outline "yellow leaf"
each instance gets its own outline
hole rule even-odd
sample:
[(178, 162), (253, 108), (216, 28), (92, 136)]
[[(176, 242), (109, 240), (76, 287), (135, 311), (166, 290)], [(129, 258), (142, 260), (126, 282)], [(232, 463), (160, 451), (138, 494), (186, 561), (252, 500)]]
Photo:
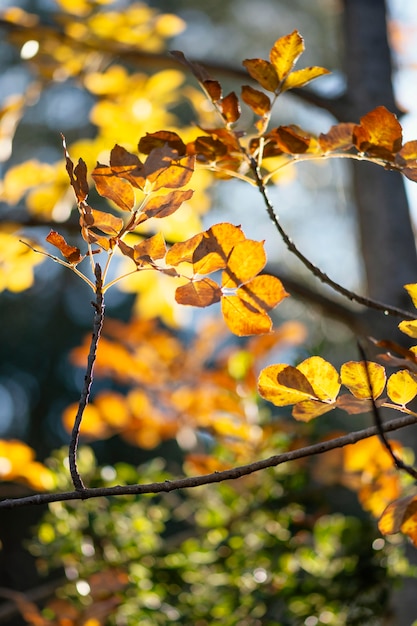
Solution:
[[(93, 439), (103, 439), (108, 437), (112, 434), (110, 428), (102, 418), (99, 409), (92, 404), (88, 404), (85, 408), (81, 426), (81, 436)], [(63, 425), (68, 432), (72, 431), (75, 416), (79, 405), (75, 403), (66, 408), (63, 413), (62, 416)]]
[(238, 295), (228, 296), (221, 297), (221, 307), (223, 316), (227, 325), (232, 332), (238, 336), (246, 336), (254, 334), (259, 334), (271, 332), (272, 327), (272, 322), (267, 313), (258, 310), (251, 305), (247, 300), (240, 297)]
[[(412, 299), (414, 305), (417, 309), (417, 284), (408, 284), (404, 285), (404, 287), (407, 291)], [(415, 158), (417, 161), (417, 154)]]
[(255, 80), (265, 89), (272, 92), (275, 92), (279, 85), (279, 79), (276, 70), (272, 64), (265, 60), (257, 58), (253, 59), (248, 59), (243, 62), (251, 77)]
[(398, 327), (400, 331), (409, 336), (413, 338), (417, 338), (417, 320), (413, 320), (411, 321), (403, 321), (399, 323)]
[(266, 312), (273, 308), (289, 295), (285, 290), (282, 283), (278, 278), (263, 274), (255, 277), (237, 289), (236, 294), (241, 300), (245, 302), (251, 307), (261, 313)]
[(405, 519), (407, 520), (408, 516), (417, 514), (417, 496), (410, 496), (399, 499), (389, 504), (381, 516), (378, 522), (378, 527), (381, 533), (385, 535), (395, 534), (401, 531)]
[(328, 362), (321, 357), (317, 356), (313, 356), (300, 363), (297, 367), (306, 377), (312, 385), (315, 394), (318, 399), (325, 402), (333, 402), (336, 398), (340, 389), (340, 384), (339, 375), (336, 369)]
[(130, 183), (118, 177), (109, 166), (98, 163), (92, 174), (92, 178), (94, 179), (98, 193), (114, 202), (120, 209), (127, 211), (131, 210), (135, 201), (135, 197), (133, 189)]
[(325, 68), (316, 66), (312, 66), (299, 70), (291, 72), (286, 79), (282, 88), (282, 92), (283, 91), (295, 88), (299, 88), (305, 85), (316, 78), (325, 74), (331, 73)]
[[(298, 403), (307, 400), (317, 399), (314, 391), (309, 382), (301, 372), (294, 368), (285, 364), (275, 364), (267, 367), (261, 371), (258, 380), (258, 390), (261, 396), (277, 406), (284, 406)], [(291, 388), (284, 385), (279, 382), (280, 374), (284, 372), (289, 376), (284, 379), (288, 381), (294, 369), (296, 372), (298, 388)]]
[(270, 55), (270, 60), (274, 67), (278, 76), (279, 81), (281, 82), (288, 76), (299, 57), (304, 50), (304, 43), (303, 39), (297, 31), (293, 31), (293, 32), (277, 40), (271, 50)]
[(222, 287), (227, 289), (236, 287), (246, 282), (258, 274), (264, 267), (266, 263), (266, 256), (263, 242), (249, 240), (245, 240), (236, 244), (231, 251), (227, 259), (227, 265), (225, 270), (222, 275)]
[[(19, 240), (17, 233), (9, 232), (0, 232), (0, 292), (7, 289), (12, 292), (21, 292), (31, 287), (34, 281), (34, 267), (46, 258), (42, 255), (36, 253)], [(12, 230), (12, 225), (9, 230)]]
[(258, 115), (263, 116), (270, 111), (271, 107), (271, 102), (268, 96), (262, 92), (249, 86), (245, 85), (242, 88), (242, 98), (245, 103), (252, 109), (254, 113)]
[(404, 406), (410, 402), (417, 394), (417, 383), (416, 376), (406, 370), (400, 370), (389, 377), (387, 384), (387, 393), (389, 397), (393, 402)]
[[(341, 381), (350, 391), (356, 398), (364, 399), (373, 397), (374, 399), (379, 397), (382, 393), (385, 386), (386, 376), (384, 367), (376, 363), (363, 361), (357, 362), (350, 361), (342, 365), (341, 370)], [(372, 389), (372, 395), (371, 393), (370, 384)]]

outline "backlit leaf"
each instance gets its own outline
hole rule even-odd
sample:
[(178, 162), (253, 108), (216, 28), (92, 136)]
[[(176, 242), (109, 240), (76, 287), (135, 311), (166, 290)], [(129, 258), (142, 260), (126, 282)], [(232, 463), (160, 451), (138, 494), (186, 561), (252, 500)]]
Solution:
[(144, 165), (136, 155), (129, 152), (125, 149), (117, 144), (116, 143), (110, 154), (110, 166), (113, 173), (118, 176), (126, 180), (135, 187), (142, 189), (145, 183)]
[(404, 289), (405, 288), (412, 299), (414, 305), (417, 309), (417, 284), (408, 284), (404, 285)]
[(82, 260), (82, 257), (79, 248), (72, 246), (67, 243), (62, 235), (55, 231), (51, 230), (45, 240), (50, 243), (59, 249), (61, 253), (66, 259), (71, 264), (75, 265)]
[(186, 146), (178, 134), (174, 132), (162, 130), (154, 133), (146, 133), (146, 135), (140, 139), (138, 146), (140, 152), (144, 154), (150, 154), (150, 152), (156, 148), (161, 148), (166, 144), (172, 149), (176, 151), (180, 157), (186, 153)]
[(222, 113), (227, 123), (234, 123), (239, 119), (240, 115), (240, 107), (238, 99), (235, 93), (231, 92), (221, 100), (221, 107)]
[(398, 326), (399, 327), (400, 331), (413, 338), (417, 338), (417, 320), (407, 321), (409, 320), (405, 320), (401, 322), (400, 322)]
[(263, 274), (255, 277), (237, 289), (236, 295), (250, 306), (261, 313), (266, 312), (278, 305), (281, 301), (289, 295), (285, 290), (281, 281), (276, 277)]
[(263, 116), (269, 112), (271, 108), (271, 103), (270, 99), (267, 95), (262, 92), (247, 85), (243, 85), (242, 88), (242, 98), (245, 103), (252, 109), (254, 113), (258, 115)]
[(410, 402), (417, 394), (417, 377), (407, 370), (400, 370), (400, 371), (393, 373), (389, 378), (387, 382), (387, 395), (393, 402), (404, 406)]
[(222, 95), (222, 89), (220, 83), (216, 80), (210, 79), (206, 80), (202, 83), (204, 87), (212, 101), (217, 102), (221, 99)]
[(183, 191), (177, 190), (164, 195), (153, 196), (149, 199), (143, 212), (148, 218), (163, 218), (168, 216), (175, 212), (180, 207), (184, 201), (189, 200), (193, 195), (193, 190), (187, 190)]
[(330, 73), (328, 70), (322, 67), (315, 66), (311, 66), (303, 69), (294, 71), (289, 74), (286, 79), (282, 88), (282, 92), (290, 89), (302, 87), (314, 79), (326, 74)]
[(238, 295), (226, 296), (221, 297), (221, 308), (223, 316), (228, 327), (231, 331), (238, 336), (246, 336), (254, 334), (260, 334), (270, 332), (272, 328), (272, 322), (270, 318), (267, 314), (260, 311)]
[(199, 233), (186, 241), (174, 243), (167, 254), (166, 259), (167, 264), (175, 266), (183, 262), (193, 263), (194, 254), (196, 249), (197, 249), (203, 238), (203, 233)]
[[(364, 399), (373, 397), (378, 399), (385, 387), (386, 376), (384, 367), (376, 363), (370, 361), (366, 362), (362, 361), (358, 362), (350, 361), (342, 365), (341, 370), (341, 381), (350, 391), (356, 398)], [(370, 384), (372, 389), (372, 395), (371, 393)]]
[(227, 288), (234, 288), (241, 284), (246, 282), (259, 273), (264, 267), (266, 263), (266, 255), (263, 242), (247, 240), (236, 243), (227, 258), (227, 266), (222, 276), (222, 287)]
[(333, 402), (336, 398), (340, 389), (340, 383), (339, 374), (332, 364), (321, 357), (317, 356), (313, 356), (300, 363), (297, 367), (307, 378), (313, 387), (316, 397), (321, 400), (327, 402)]
[(294, 406), (292, 412), (292, 416), (299, 421), (308, 422), (311, 420), (332, 410), (336, 407), (336, 403), (328, 403), (315, 400), (304, 400), (306, 401), (299, 402)]
[(93, 221), (89, 223), (89, 226), (96, 228), (109, 235), (115, 236), (119, 234), (119, 233), (123, 227), (124, 223), (122, 219), (113, 215), (109, 213), (92, 209), (89, 214), (93, 219)]
[(293, 31), (292, 33), (278, 39), (273, 46), (270, 53), (270, 60), (276, 71), (279, 81), (282, 82), (288, 75), (291, 71), (299, 57), (304, 50), (304, 40), (297, 31)]
[(390, 112), (383, 106), (379, 106), (361, 118), (360, 125), (354, 127), (353, 134), (353, 141), (358, 150), (382, 158), (392, 158), (392, 155), (401, 149), (402, 141), (402, 128), (396, 116)]
[(109, 166), (98, 163), (93, 171), (92, 176), (95, 182), (98, 193), (102, 196), (112, 201), (121, 209), (127, 211), (131, 210), (135, 201), (135, 196), (131, 185), (125, 180), (116, 175)]
[(201, 307), (205, 307), (220, 301), (221, 295), (222, 295), (220, 287), (214, 281), (209, 278), (203, 278), (205, 279), (190, 282), (177, 288), (175, 295), (176, 301), (180, 304)]
[(87, 197), (89, 192), (89, 188), (87, 180), (87, 167), (85, 162), (80, 158), (77, 165), (74, 170), (74, 168), (65, 146), (66, 168), (69, 176), (71, 185), (73, 188), (78, 202), (83, 202)]
[(302, 154), (306, 152), (310, 146), (311, 138), (306, 134), (302, 134), (302, 130), (295, 126), (281, 126), (270, 131), (267, 136), (268, 138), (276, 143), (278, 148), (283, 152), (291, 154)]
[[(290, 405), (307, 400), (317, 399), (314, 390), (305, 376), (294, 367), (283, 364), (277, 364), (266, 367), (262, 370), (258, 379), (258, 390), (261, 396), (277, 406), (283, 406)], [(299, 385), (295, 387), (288, 387), (280, 383), (279, 379), (282, 372), (284, 381)], [(296, 373), (292, 372), (296, 369)]]
[(336, 401), (337, 407), (345, 411), (349, 414), (359, 414), (366, 413), (372, 410), (372, 403), (370, 399), (366, 399), (358, 398), (349, 394), (343, 394), (338, 397)]
[(401, 531), (406, 533), (412, 538), (414, 545), (417, 545), (417, 496), (413, 495), (396, 500), (387, 506), (378, 522), (378, 527), (381, 533), (385, 535), (395, 534)]
[(331, 127), (328, 132), (319, 136), (319, 143), (321, 148), (324, 152), (328, 152), (336, 150), (348, 150), (352, 148), (353, 144), (352, 137), (354, 127), (355, 129), (355, 124), (351, 123), (341, 123)]
[(263, 88), (271, 92), (275, 92), (279, 85), (279, 80), (277, 72), (273, 64), (265, 60), (257, 58), (252, 59), (243, 60), (243, 63), (252, 78), (258, 82)]
[(195, 158), (191, 155), (178, 160), (172, 157), (172, 151), (166, 147), (152, 150), (145, 163), (145, 170), (147, 174), (147, 178), (152, 184), (152, 189), (157, 190), (165, 187), (176, 189), (182, 187), (188, 183), (191, 178), (194, 171), (194, 166)]

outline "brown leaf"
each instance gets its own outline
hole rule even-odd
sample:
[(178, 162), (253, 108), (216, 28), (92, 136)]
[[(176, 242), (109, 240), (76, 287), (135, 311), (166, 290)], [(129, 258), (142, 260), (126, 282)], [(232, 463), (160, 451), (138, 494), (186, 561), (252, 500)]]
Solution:
[(191, 155), (177, 160), (177, 153), (170, 148), (166, 143), (164, 147), (153, 149), (146, 160), (145, 165), (146, 178), (152, 185), (152, 190), (157, 190), (164, 187), (176, 189), (182, 187), (188, 183), (194, 171), (194, 166), (195, 158)]
[(350, 414), (357, 414), (366, 413), (372, 411), (372, 402), (368, 399), (361, 399), (356, 397), (349, 394), (342, 394), (337, 398), (336, 403), (337, 407), (345, 411)]
[(82, 202), (86, 200), (89, 192), (89, 188), (87, 180), (87, 167), (85, 162), (80, 158), (77, 165), (74, 170), (73, 163), (69, 156), (66, 145), (65, 137), (61, 134), (63, 143), (64, 151), (66, 162), (66, 168), (70, 181), (70, 183), (74, 190), (78, 202)]
[(133, 207), (135, 200), (135, 196), (131, 184), (114, 173), (111, 167), (98, 163), (93, 171), (92, 176), (95, 182), (98, 193), (102, 196), (107, 198), (112, 201), (121, 209), (129, 212)]
[(217, 302), (219, 302), (222, 294), (220, 287), (214, 281), (209, 278), (203, 278), (205, 279), (190, 282), (177, 288), (175, 295), (175, 299), (179, 304), (183, 304), (200, 307), (205, 307)]
[(222, 95), (222, 89), (220, 83), (216, 80), (211, 79), (203, 81), (203, 86), (207, 92), (212, 101), (216, 103), (221, 99)]
[(222, 113), (227, 123), (234, 123), (239, 119), (240, 115), (240, 108), (239, 101), (235, 93), (231, 91), (226, 97), (221, 100), (221, 105)]
[(195, 62), (192, 62), (186, 58), (182, 51), (172, 51), (169, 53), (183, 65), (189, 69), (200, 83), (204, 85), (204, 81), (211, 80), (211, 78), (206, 69), (201, 65)]
[(331, 127), (328, 133), (319, 135), (319, 143), (321, 148), (324, 152), (328, 152), (336, 150), (348, 150), (353, 147), (352, 134), (356, 124), (350, 123), (341, 123)]
[(110, 154), (110, 166), (113, 173), (121, 178), (125, 179), (132, 185), (137, 188), (143, 189), (145, 183), (144, 166), (138, 157), (117, 144), (116, 143)]
[(172, 214), (181, 206), (183, 202), (190, 199), (193, 194), (193, 190), (180, 191), (178, 190), (169, 193), (165, 195), (151, 197), (147, 203), (143, 213), (149, 218), (163, 218)]
[(298, 127), (294, 125), (282, 126), (272, 130), (268, 133), (267, 137), (275, 142), (280, 150), (285, 153), (294, 154), (302, 154), (306, 152), (310, 145), (311, 138)]
[(178, 134), (174, 132), (162, 130), (152, 133), (146, 133), (146, 135), (140, 139), (138, 146), (139, 151), (144, 154), (150, 154), (150, 152), (156, 148), (162, 148), (166, 144), (173, 150), (177, 152), (180, 157), (186, 154), (186, 146)]
[(242, 99), (253, 111), (257, 115), (263, 116), (269, 112), (271, 108), (271, 103), (270, 99), (267, 95), (262, 92), (247, 85), (243, 85), (242, 88)]
[(67, 243), (62, 235), (55, 231), (51, 230), (45, 240), (50, 243), (59, 249), (61, 253), (64, 257), (70, 264), (75, 265), (81, 261), (82, 257), (79, 248), (72, 246)]
[(263, 88), (271, 92), (275, 92), (279, 85), (279, 78), (276, 69), (272, 64), (265, 60), (257, 58), (252, 59), (243, 60), (243, 63), (252, 78), (258, 82)]
[(307, 422), (328, 412), (332, 410), (336, 407), (336, 403), (327, 403), (319, 401), (313, 399), (311, 400), (307, 400), (297, 403), (293, 408), (292, 412), (292, 416), (296, 419), (300, 421)]
[(117, 236), (123, 228), (124, 224), (122, 219), (113, 215), (109, 213), (96, 210), (92, 209), (90, 214), (89, 226), (96, 228), (100, 230), (106, 234), (113, 236)]

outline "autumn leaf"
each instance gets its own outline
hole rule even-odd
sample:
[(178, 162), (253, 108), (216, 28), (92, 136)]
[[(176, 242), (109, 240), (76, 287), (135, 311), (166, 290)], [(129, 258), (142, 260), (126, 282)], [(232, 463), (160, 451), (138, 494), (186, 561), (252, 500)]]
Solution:
[(405, 320), (401, 322), (398, 325), (399, 330), (405, 334), (413, 338), (417, 338), (417, 320), (413, 320), (409, 321)]
[(333, 402), (336, 398), (340, 389), (340, 381), (338, 373), (334, 366), (320, 356), (312, 356), (298, 365), (297, 369), (305, 375), (311, 384), (317, 398), (324, 402)]
[(417, 394), (417, 376), (406, 370), (400, 370), (400, 371), (393, 373), (389, 378), (387, 382), (387, 396), (395, 403), (404, 406), (414, 399)]
[(78, 247), (72, 246), (66, 242), (64, 237), (55, 231), (51, 230), (46, 239), (46, 240), (60, 250), (61, 253), (65, 258), (71, 265), (75, 265), (80, 262), (83, 258)]
[(307, 400), (296, 403), (293, 408), (292, 415), (296, 420), (301, 421), (308, 422), (313, 419), (322, 415), (332, 410), (336, 407), (336, 403), (326, 403), (321, 401), (313, 400)]
[(145, 182), (144, 166), (137, 155), (131, 153), (122, 147), (116, 144), (111, 151), (110, 156), (110, 167), (113, 174), (128, 181), (133, 186), (140, 189), (143, 189)]
[(401, 170), (401, 171), (406, 177), (415, 182), (417, 181), (417, 141), (413, 140), (405, 143), (401, 149), (395, 156), (395, 161)]
[(292, 33), (278, 39), (274, 44), (270, 52), (270, 60), (276, 71), (279, 82), (283, 82), (291, 71), (299, 57), (304, 50), (304, 40), (296, 30), (292, 32)]
[(131, 184), (114, 173), (111, 167), (98, 163), (92, 173), (92, 178), (94, 179), (97, 191), (102, 196), (112, 201), (121, 209), (125, 211), (131, 211), (135, 201), (135, 196)]
[(150, 218), (163, 218), (172, 214), (181, 206), (183, 202), (189, 200), (193, 195), (193, 190), (187, 190), (183, 191), (177, 190), (164, 195), (155, 195), (149, 198), (143, 211), (143, 214)]
[(267, 95), (262, 92), (247, 85), (243, 85), (242, 88), (242, 98), (245, 103), (252, 109), (255, 114), (262, 116), (266, 115), (270, 111), (271, 107), (271, 103), (270, 99)]
[(310, 145), (311, 138), (299, 128), (293, 125), (291, 126), (281, 126), (270, 131), (266, 136), (270, 142), (274, 142), (279, 150), (285, 153), (292, 154), (302, 154), (306, 152)]
[(276, 70), (273, 64), (265, 60), (257, 58), (252, 59), (247, 59), (243, 61), (243, 63), (252, 78), (256, 81), (265, 89), (271, 92), (276, 92), (279, 85), (279, 78)]
[(63, 145), (67, 172), (78, 202), (82, 202), (86, 200), (89, 192), (89, 188), (87, 180), (87, 167), (85, 162), (80, 158), (76, 167), (74, 169), (73, 163), (68, 153), (66, 143), (65, 137), (61, 134)]
[(95, 209), (91, 209), (91, 210), (88, 214), (90, 219), (88, 224), (90, 228), (96, 228), (100, 230), (106, 234), (113, 236), (117, 236), (122, 229), (124, 224), (122, 219), (113, 215), (110, 213), (99, 211)]
[(381, 395), (384, 389), (386, 380), (386, 376), (384, 367), (376, 363), (369, 361), (366, 362), (362, 361), (358, 362), (350, 361), (343, 364), (341, 368), (341, 381), (355, 397), (360, 399), (377, 398)]
[(383, 106), (379, 106), (364, 116), (360, 120), (360, 125), (355, 126), (353, 130), (353, 142), (359, 151), (377, 157), (391, 160), (394, 154), (398, 152), (401, 148), (402, 142), (402, 128), (396, 116), (390, 112)]
[(227, 265), (222, 277), (222, 287), (227, 289), (236, 287), (241, 284), (245, 283), (260, 272), (264, 267), (266, 263), (266, 255), (263, 242), (251, 240), (244, 240), (235, 244), (227, 257)]
[(183, 156), (186, 152), (186, 146), (178, 134), (172, 131), (161, 130), (153, 133), (146, 133), (146, 135), (139, 140), (138, 148), (141, 153), (149, 155), (155, 148), (162, 148), (167, 145), (179, 155), (177, 156)]
[[(294, 367), (285, 364), (269, 365), (261, 371), (258, 380), (258, 390), (261, 396), (277, 406), (283, 406), (290, 405), (307, 400), (318, 399), (312, 386), (304, 374)], [(284, 383), (280, 382), (281, 373), (283, 378)]]
[(311, 66), (303, 69), (294, 71), (289, 74), (285, 80), (282, 89), (284, 91), (295, 88), (300, 88), (304, 86), (314, 79), (326, 74), (330, 73), (328, 70), (322, 67), (315, 66)]
[(339, 150), (347, 150), (352, 149), (353, 145), (352, 134), (356, 124), (350, 123), (341, 123), (331, 127), (328, 132), (319, 136), (319, 142), (321, 149), (325, 152), (329, 152)]
[(150, 153), (145, 162), (145, 171), (147, 180), (151, 183), (151, 189), (155, 191), (165, 187), (175, 189), (185, 186), (190, 180), (194, 171), (195, 156), (188, 156), (178, 159), (176, 151), (174, 151), (166, 145), (162, 148), (156, 148)]
[(417, 495), (412, 495), (407, 497), (399, 499), (389, 504), (382, 514), (378, 522), (378, 528), (383, 535), (389, 535), (401, 532), (409, 536), (413, 544), (417, 547)]
[(221, 297), (221, 308), (224, 319), (229, 329), (238, 336), (246, 336), (256, 334), (269, 333), (272, 329), (272, 322), (269, 316), (265, 313), (254, 307), (242, 298), (237, 295), (226, 296)]
[(228, 124), (236, 122), (240, 116), (240, 107), (238, 99), (235, 93), (231, 92), (220, 101), (221, 110), (224, 118)]
[(219, 302), (222, 294), (220, 287), (214, 281), (209, 278), (203, 278), (205, 279), (190, 282), (177, 288), (175, 295), (175, 298), (178, 303), (188, 305), (200, 307), (205, 307), (217, 302)]

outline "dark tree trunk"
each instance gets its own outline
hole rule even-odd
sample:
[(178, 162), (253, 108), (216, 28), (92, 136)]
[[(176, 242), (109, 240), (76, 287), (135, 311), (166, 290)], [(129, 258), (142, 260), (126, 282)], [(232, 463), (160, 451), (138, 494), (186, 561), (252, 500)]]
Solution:
[[(403, 181), (400, 174), (386, 171), (379, 167), (364, 163), (355, 163), (353, 168), (354, 190), (358, 215), (358, 222), (368, 293), (371, 297), (393, 305), (412, 310), (410, 299), (403, 288), (404, 284), (417, 282), (417, 259), (415, 243)], [(386, 28), (386, 8), (384, 0), (345, 0), (343, 22), (345, 50), (345, 69), (347, 84), (346, 114), (350, 121), (355, 121), (378, 105), (384, 105), (391, 111), (396, 112), (391, 77), (392, 68)], [(405, 581), (403, 588), (394, 594), (395, 626), (409, 626), (417, 617), (417, 606), (415, 598), (416, 581)], [(371, 334), (391, 333), (387, 336), (393, 338), (398, 320), (387, 320), (373, 314), (369, 318)], [(401, 434), (406, 445), (412, 445), (417, 451), (417, 434), (415, 426)], [(415, 548), (410, 548), (408, 557), (416, 564), (417, 554)]]

